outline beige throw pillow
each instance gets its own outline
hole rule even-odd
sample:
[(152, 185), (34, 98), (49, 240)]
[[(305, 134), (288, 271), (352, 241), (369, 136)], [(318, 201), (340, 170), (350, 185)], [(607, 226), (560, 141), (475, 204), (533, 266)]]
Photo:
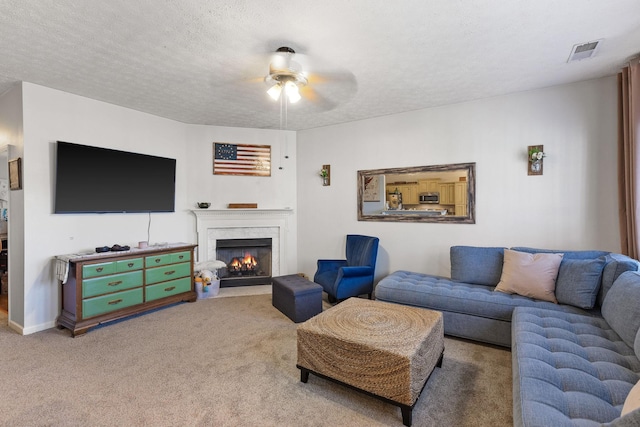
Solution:
[(622, 411), (621, 416), (623, 416), (630, 412), (634, 411), (636, 409), (640, 408), (640, 380), (631, 390), (624, 403)]
[(503, 270), (500, 281), (494, 290), (510, 294), (516, 294), (536, 299), (557, 303), (555, 295), (555, 287), (559, 269), (564, 254), (560, 253), (535, 253), (535, 254), (505, 249), (504, 254)]

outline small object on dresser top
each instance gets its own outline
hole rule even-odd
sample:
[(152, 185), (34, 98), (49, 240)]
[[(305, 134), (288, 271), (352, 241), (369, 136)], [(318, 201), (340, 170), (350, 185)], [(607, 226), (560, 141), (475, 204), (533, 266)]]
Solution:
[(210, 202), (197, 202), (198, 207), (204, 209), (206, 209), (210, 207)]
[(111, 248), (107, 246), (102, 246), (104, 247), (97, 247), (95, 248), (95, 252), (99, 253), (108, 252), (112, 249)]
[(118, 251), (126, 251), (130, 250), (130, 247), (127, 245), (122, 246), (117, 244), (116, 244), (111, 247), (111, 251), (117, 252)]

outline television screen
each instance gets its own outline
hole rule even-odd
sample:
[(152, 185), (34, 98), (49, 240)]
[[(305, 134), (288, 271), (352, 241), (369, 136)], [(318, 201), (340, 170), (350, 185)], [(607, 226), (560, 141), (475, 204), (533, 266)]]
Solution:
[(123, 213), (146, 212), (175, 212), (175, 182), (176, 160), (167, 158), (57, 141), (55, 204), (54, 213)]

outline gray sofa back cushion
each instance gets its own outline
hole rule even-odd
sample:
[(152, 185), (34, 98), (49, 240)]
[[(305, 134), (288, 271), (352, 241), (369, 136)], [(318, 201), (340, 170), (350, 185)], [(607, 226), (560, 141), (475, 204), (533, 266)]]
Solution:
[(592, 309), (595, 305), (605, 264), (605, 257), (601, 257), (594, 259), (563, 259), (558, 274), (555, 291), (556, 298), (559, 303), (572, 305), (584, 309)]
[(488, 286), (496, 286), (501, 277), (505, 248), (500, 247), (451, 246), (450, 250), (451, 272), (451, 279), (458, 282), (483, 285)]
[(608, 292), (602, 306), (602, 316), (612, 328), (622, 339), (629, 347), (634, 348), (636, 336), (640, 327), (640, 283), (640, 272), (625, 272), (618, 277), (611, 288)]
[(602, 305), (608, 291), (619, 276), (626, 271), (639, 271), (640, 263), (636, 260), (625, 255), (612, 253), (607, 256), (607, 263), (603, 271), (602, 284), (600, 292), (598, 296), (598, 304)]

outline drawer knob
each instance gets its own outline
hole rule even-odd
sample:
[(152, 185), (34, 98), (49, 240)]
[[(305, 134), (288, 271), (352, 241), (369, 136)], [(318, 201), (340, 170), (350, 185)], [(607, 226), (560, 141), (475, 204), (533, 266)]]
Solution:
[(173, 286), (165, 288), (165, 291), (168, 292), (173, 291), (175, 288), (175, 286)]
[(124, 300), (120, 299), (116, 299), (118, 300), (109, 301), (108, 304), (111, 305), (115, 305), (120, 303)]
[(126, 265), (130, 268), (134, 266), (134, 263), (129, 263)]
[(123, 283), (122, 282), (121, 280), (117, 281), (108, 283), (108, 286), (116, 286)]
[(103, 267), (100, 267), (96, 268), (97, 273), (98, 272), (102, 272), (103, 271)]
[(184, 257), (184, 255), (180, 255), (179, 258), (179, 259), (183, 259)]
[(161, 260), (161, 258), (156, 258), (155, 261), (157, 263), (159, 263)]
[(168, 271), (163, 274), (167, 275), (171, 275), (177, 272), (174, 270), (170, 270), (172, 271)]

